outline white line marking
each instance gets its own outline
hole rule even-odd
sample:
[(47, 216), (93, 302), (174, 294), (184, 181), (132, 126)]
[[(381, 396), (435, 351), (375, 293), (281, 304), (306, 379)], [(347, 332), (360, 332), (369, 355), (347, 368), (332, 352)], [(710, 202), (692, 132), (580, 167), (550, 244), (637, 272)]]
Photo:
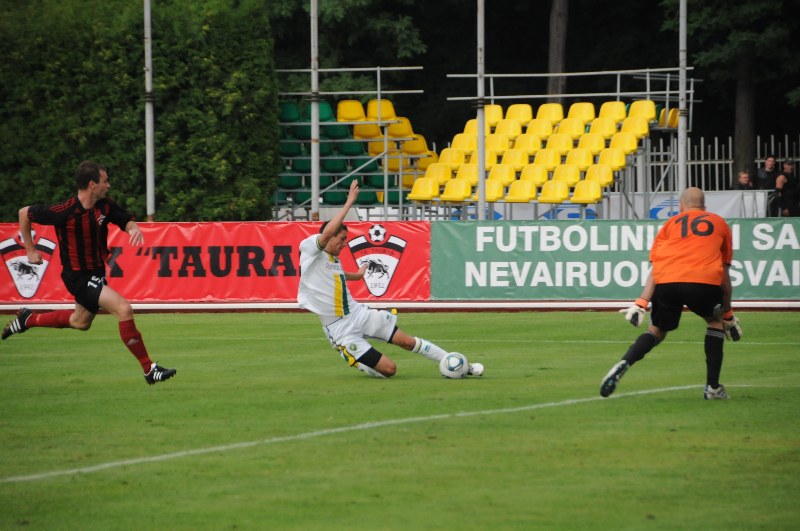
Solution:
[[(585, 398), (573, 399), (509, 408), (453, 413), (371, 422), (303, 433), (294, 435), (244, 442), (170, 453), (160, 455), (114, 461), (91, 466), (53, 471), (27, 475), (0, 478), (0, 484), (7, 484), (41, 480), (64, 476), (93, 473), (120, 467), (160, 462), (191, 456), (230, 451), (258, 446), (311, 439), (324, 436), (384, 427), (456, 418), (509, 413), (572, 405), (605, 400), (605, 398), (595, 396)], [(701, 385), (671, 387), (616, 394), (608, 399), (702, 388)]]

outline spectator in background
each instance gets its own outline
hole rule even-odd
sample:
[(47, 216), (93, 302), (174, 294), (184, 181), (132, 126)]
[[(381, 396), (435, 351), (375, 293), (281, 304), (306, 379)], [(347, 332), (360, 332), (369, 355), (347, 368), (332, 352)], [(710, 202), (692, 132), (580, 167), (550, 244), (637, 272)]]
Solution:
[(733, 190), (755, 190), (751, 177), (751, 173), (747, 169), (743, 169), (738, 173), (736, 182), (734, 183)]
[(767, 210), (767, 215), (774, 217), (779, 215), (779, 210), (776, 195), (776, 186), (777, 178), (779, 173), (777, 167), (775, 155), (769, 154), (766, 158), (763, 167), (757, 169), (755, 188), (768, 191)]
[(797, 179), (794, 173), (794, 161), (787, 160), (783, 162), (782, 169), (776, 178), (775, 191), (775, 199), (777, 214), (780, 217), (798, 216), (797, 207), (797, 198), (798, 186)]

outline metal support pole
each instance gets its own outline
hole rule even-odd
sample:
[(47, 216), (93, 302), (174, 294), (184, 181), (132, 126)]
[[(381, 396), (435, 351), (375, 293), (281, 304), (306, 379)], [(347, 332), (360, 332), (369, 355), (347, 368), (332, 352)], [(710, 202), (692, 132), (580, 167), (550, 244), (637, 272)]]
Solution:
[(145, 61), (145, 122), (146, 144), (146, 216), (148, 221), (153, 221), (155, 216), (154, 151), (154, 112), (153, 108), (154, 96), (152, 90), (152, 61), (151, 30), (151, 19), (150, 0), (144, 0), (144, 39)]
[(680, 0), (679, 15), (679, 108), (678, 135), (678, 191), (684, 190), (687, 186), (687, 125), (688, 113), (686, 101), (687, 69), (687, 0)]
[(318, 0), (311, 0), (311, 86), (311, 157), (311, 220), (319, 221), (320, 173), (320, 154), (319, 91), (318, 32)]
[(478, 152), (478, 193), (477, 220), (486, 220), (485, 171), (485, 111), (484, 107), (485, 87), (485, 66), (484, 49), (485, 41), (484, 36), (485, 32), (484, 27), (484, 0), (478, 0), (477, 25), (477, 112), (478, 138), (477, 148)]

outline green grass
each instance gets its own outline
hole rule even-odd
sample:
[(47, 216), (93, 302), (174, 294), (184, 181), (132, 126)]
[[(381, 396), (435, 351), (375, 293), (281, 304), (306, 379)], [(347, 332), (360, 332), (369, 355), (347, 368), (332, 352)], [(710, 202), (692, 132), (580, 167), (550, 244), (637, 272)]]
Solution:
[(727, 342), (722, 378), (734, 400), (709, 402), (702, 400), (704, 324), (686, 313), (681, 328), (626, 374), (612, 399), (599, 398), (599, 381), (641, 330), (631, 328), (614, 312), (484, 313), (400, 313), (400, 327), (486, 364), (486, 376), (456, 381), (442, 379), (434, 363), (390, 345), (376, 345), (398, 363), (398, 375), (379, 381), (348, 367), (328, 345), (314, 316), (300, 313), (144, 314), (136, 318), (154, 359), (179, 370), (175, 380), (146, 387), (135, 359), (121, 345), (113, 318), (101, 315), (90, 332), (35, 329), (0, 344), (0, 528), (5, 529), (579, 529), (800, 529), (800, 384), (799, 313), (757, 312), (739, 314), (746, 334), (740, 343)]

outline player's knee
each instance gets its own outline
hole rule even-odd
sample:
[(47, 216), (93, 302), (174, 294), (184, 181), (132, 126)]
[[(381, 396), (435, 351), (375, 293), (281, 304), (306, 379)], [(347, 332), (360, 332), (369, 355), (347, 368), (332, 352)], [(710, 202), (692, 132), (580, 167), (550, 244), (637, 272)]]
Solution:
[(71, 328), (81, 331), (88, 331), (91, 327), (91, 321), (73, 321), (75, 322), (71, 322)]

